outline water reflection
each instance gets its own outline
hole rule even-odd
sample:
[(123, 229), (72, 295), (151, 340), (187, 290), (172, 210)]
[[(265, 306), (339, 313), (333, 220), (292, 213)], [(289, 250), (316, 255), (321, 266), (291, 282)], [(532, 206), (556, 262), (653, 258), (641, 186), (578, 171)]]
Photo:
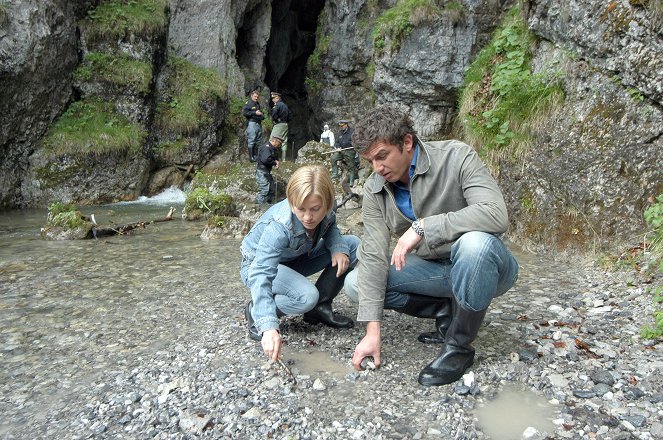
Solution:
[(526, 428), (532, 427), (541, 432), (551, 433), (555, 431), (553, 421), (556, 410), (545, 398), (528, 390), (523, 385), (509, 384), (504, 386), (495, 399), (478, 408), (476, 414), (481, 430), (493, 440), (520, 440)]

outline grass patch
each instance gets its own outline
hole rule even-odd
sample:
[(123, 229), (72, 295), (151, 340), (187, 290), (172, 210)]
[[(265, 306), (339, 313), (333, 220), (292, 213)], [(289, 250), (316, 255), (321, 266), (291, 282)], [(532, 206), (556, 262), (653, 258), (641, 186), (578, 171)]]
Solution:
[(212, 69), (196, 66), (182, 58), (170, 57), (167, 66), (168, 71), (167, 86), (168, 101), (159, 103), (157, 110), (157, 124), (163, 128), (184, 135), (190, 135), (198, 133), (200, 128), (211, 123), (213, 118), (204, 108), (205, 103), (216, 102), (227, 94), (227, 85), (221, 78), (218, 72)]
[(500, 159), (514, 160), (518, 152), (526, 150), (531, 141), (531, 134), (552, 111), (564, 101), (559, 72), (549, 69), (546, 73), (534, 74), (531, 70), (531, 61), (532, 55), (529, 49), (534, 37), (529, 32), (521, 16), (518, 7), (511, 9), (489, 43), (480, 53), (467, 71), (461, 94), (459, 108), (459, 116), (461, 135), (465, 140), (477, 147), (489, 166), (493, 166)]
[(164, 30), (167, 22), (166, 12), (168, 5), (168, 0), (104, 0), (95, 8), (90, 10), (84, 25), (90, 38), (94, 41), (105, 39), (125, 38), (131, 35), (145, 37), (149, 37)]
[(57, 202), (49, 204), (47, 216), (47, 227), (58, 227), (68, 229), (74, 229), (83, 226), (85, 223), (80, 212), (76, 210), (76, 205)]
[(82, 82), (99, 81), (129, 87), (141, 93), (145, 94), (149, 93), (152, 76), (152, 65), (142, 61), (135, 60), (125, 54), (112, 54), (97, 52), (89, 52), (85, 57), (81, 64), (74, 73), (74, 79)]
[[(400, 0), (391, 8), (385, 11), (376, 21), (372, 36), (375, 50), (379, 53), (384, 49), (388, 39), (391, 43), (391, 52), (398, 51), (404, 38), (411, 34), (414, 28), (421, 24), (430, 23), (441, 17), (444, 12), (444, 6), (440, 7), (439, 3), (445, 3), (434, 0)], [(457, 2), (451, 2), (455, 9)]]
[(191, 190), (187, 195), (184, 206), (187, 220), (196, 220), (203, 217), (209, 218), (216, 217), (237, 216), (237, 210), (232, 197), (219, 191), (211, 190), (204, 187), (200, 186)]
[(104, 154), (116, 152), (139, 152), (146, 134), (142, 128), (132, 123), (124, 116), (115, 111), (112, 104), (93, 98), (72, 103), (64, 114), (52, 125), (43, 141), (46, 149), (51, 153), (57, 155), (73, 155)]

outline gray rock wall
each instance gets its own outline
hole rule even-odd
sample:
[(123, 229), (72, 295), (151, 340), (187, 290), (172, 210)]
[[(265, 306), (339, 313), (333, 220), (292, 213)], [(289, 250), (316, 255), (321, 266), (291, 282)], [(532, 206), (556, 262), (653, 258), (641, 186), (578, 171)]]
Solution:
[(74, 2), (62, 0), (11, 0), (6, 2), (6, 17), (0, 24), (0, 113), (0, 207), (22, 205), (24, 201), (21, 196), (21, 187), (32, 183), (24, 181), (24, 176), (29, 167), (28, 158), (35, 147), (36, 142), (44, 135), (50, 122), (64, 109), (72, 93), (71, 74), (77, 63), (76, 10), (83, 2)]

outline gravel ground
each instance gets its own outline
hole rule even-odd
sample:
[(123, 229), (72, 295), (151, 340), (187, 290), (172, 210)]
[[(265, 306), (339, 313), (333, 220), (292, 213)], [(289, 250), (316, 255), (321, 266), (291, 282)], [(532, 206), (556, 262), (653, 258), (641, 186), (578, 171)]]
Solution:
[[(475, 345), (478, 359), (465, 379), (449, 386), (426, 388), (417, 384), (417, 372), (437, 355), (438, 348), (417, 343), (417, 334), (431, 329), (432, 322), (387, 311), (383, 331), (383, 367), (375, 371), (354, 372), (350, 364), (351, 353), (363, 334), (363, 324), (347, 331), (308, 325), (299, 316), (284, 318), (282, 327), (285, 343), (283, 365), (267, 363), (258, 343), (247, 339), (243, 308), (249, 296), (238, 276), (239, 240), (200, 240), (200, 225), (176, 221), (151, 226), (133, 236), (96, 241), (56, 243), (40, 241), (33, 233), (5, 226), (0, 231), (0, 439), (67, 438), (186, 439), (190, 438), (287, 439), (474, 439), (498, 438), (649, 439), (663, 438), (663, 345), (638, 338), (641, 326), (652, 323), (653, 302), (646, 283), (629, 273), (604, 273), (589, 263), (568, 263), (516, 251), (522, 270), (517, 286), (492, 304)], [(491, 411), (508, 424), (525, 423), (515, 434), (495, 434), (481, 412), (512, 389), (518, 401), (539, 398), (546, 403), (548, 425), (525, 427), (536, 420), (526, 407), (499, 406)], [(335, 307), (353, 317), (357, 309), (345, 298), (340, 296)]]

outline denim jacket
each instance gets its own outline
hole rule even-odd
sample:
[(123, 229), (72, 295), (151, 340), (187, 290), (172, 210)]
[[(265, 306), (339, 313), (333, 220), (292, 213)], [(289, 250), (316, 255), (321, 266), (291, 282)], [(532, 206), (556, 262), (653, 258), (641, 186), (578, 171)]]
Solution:
[(240, 272), (243, 281), (250, 289), (253, 302), (252, 314), (259, 333), (279, 328), (279, 321), (276, 315), (276, 307), (272, 291), (272, 283), (277, 274), (279, 264), (297, 259), (322, 246), (326, 247), (332, 255), (336, 253), (350, 254), (350, 250), (342, 238), (337, 226), (335, 213), (332, 211), (325, 216), (319, 225), (320, 231), (318, 242), (313, 247), (313, 240), (307, 234), (303, 225), (292, 211), (287, 199), (270, 207), (258, 220), (243, 240), (240, 249), (242, 256)]

